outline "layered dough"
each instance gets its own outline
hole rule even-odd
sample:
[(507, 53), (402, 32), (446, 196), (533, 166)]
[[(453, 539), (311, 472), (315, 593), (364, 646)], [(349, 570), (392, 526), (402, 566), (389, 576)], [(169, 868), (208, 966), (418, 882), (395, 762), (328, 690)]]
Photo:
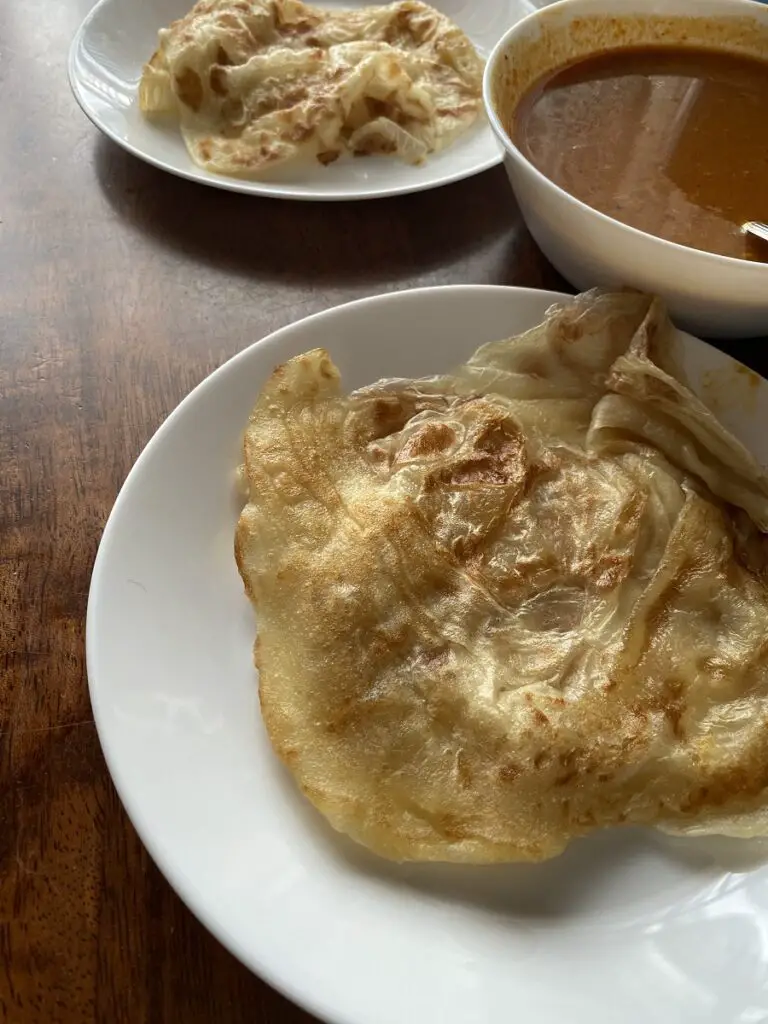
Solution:
[(159, 33), (159, 47), (143, 71), (139, 92), (141, 109), (147, 116), (176, 115), (190, 155), (197, 164), (217, 174), (258, 178), (276, 166), (312, 159), (328, 165), (344, 155), (393, 154), (414, 165), (450, 144), (474, 122), (480, 112), (483, 63), (468, 38), (446, 17), (418, 0), (401, 0), (386, 6), (324, 10), (293, 0), (201, 0), (189, 14)]
[(635, 822), (675, 830), (750, 835), (768, 832), (768, 592), (766, 585), (768, 481), (761, 467), (675, 374), (668, 360), (671, 327), (658, 303), (638, 294), (595, 292), (551, 309), (543, 325), (519, 337), (485, 346), (453, 374), (420, 380), (387, 380), (345, 396), (329, 354), (315, 350), (278, 367), (259, 396), (245, 434), (246, 504), (237, 528), (236, 559), (259, 621), (256, 654), (262, 711), (273, 746), (305, 794), (335, 827), (389, 859), (479, 862), (544, 859), (560, 853), (572, 838), (601, 827)]

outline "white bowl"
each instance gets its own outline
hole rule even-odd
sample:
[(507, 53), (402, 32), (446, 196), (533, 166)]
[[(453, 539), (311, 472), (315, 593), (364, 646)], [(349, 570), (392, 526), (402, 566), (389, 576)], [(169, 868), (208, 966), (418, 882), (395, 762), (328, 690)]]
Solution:
[[(768, 7), (751, 0), (565, 0), (533, 13), (509, 29), (496, 46), (485, 69), (484, 97), (491, 124), (504, 149), (504, 163), (524, 220), (540, 248), (562, 275), (580, 290), (597, 285), (636, 287), (663, 297), (676, 323), (693, 333), (720, 338), (745, 337), (768, 334), (768, 265), (712, 254), (663, 240), (613, 219), (571, 196), (536, 169), (513, 143), (506, 127), (521, 95), (543, 73), (571, 60), (617, 45), (617, 25), (621, 22), (625, 30), (623, 42), (635, 45), (677, 41), (685, 30), (688, 45), (719, 45), (765, 59), (768, 50)], [(765, 130), (767, 125), (755, 125), (755, 130)]]

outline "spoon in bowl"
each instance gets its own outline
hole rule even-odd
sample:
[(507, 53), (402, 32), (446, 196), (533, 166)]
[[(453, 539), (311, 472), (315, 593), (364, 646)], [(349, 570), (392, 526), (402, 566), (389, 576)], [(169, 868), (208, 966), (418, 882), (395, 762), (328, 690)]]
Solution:
[(752, 221), (748, 221), (743, 224), (741, 229), (743, 234), (747, 234), (768, 244), (768, 224), (762, 222)]

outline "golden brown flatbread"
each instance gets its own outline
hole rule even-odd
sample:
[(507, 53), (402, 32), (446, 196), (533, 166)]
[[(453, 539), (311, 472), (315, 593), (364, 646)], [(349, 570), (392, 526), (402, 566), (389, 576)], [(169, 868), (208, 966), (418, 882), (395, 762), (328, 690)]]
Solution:
[(336, 828), (388, 858), (477, 862), (544, 859), (560, 853), (571, 839), (601, 827), (633, 822), (675, 830), (750, 835), (768, 832), (768, 598), (767, 579), (768, 478), (756, 461), (721, 425), (669, 366), (670, 325), (658, 303), (638, 294), (596, 292), (552, 308), (540, 328), (482, 348), (453, 374), (421, 380), (387, 380), (344, 397), (336, 367), (322, 349), (300, 356), (274, 371), (255, 405), (245, 436), (246, 504), (237, 528), (236, 560), (257, 614), (261, 705), (271, 742), (305, 794)]
[(468, 38), (446, 17), (418, 0), (404, 0), (384, 6), (327, 11), (293, 0), (201, 0), (188, 15), (159, 33), (159, 47), (143, 71), (139, 92), (141, 110), (148, 115), (176, 114), (192, 160), (214, 173), (255, 178), (276, 166), (309, 158), (328, 165), (344, 154), (393, 154), (414, 165), (452, 142), (474, 122), (480, 113), (483, 63)]

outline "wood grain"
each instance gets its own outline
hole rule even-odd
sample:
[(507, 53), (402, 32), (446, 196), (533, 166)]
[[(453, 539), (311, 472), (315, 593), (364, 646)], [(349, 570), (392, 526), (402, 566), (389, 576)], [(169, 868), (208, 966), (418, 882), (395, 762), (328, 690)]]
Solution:
[(143, 165), (101, 138), (79, 111), (67, 88), (65, 66), (68, 42), (91, 3), (86, 0), (0, 4), (0, 375), (0, 1020), (15, 1024), (263, 1022), (285, 1024), (311, 1020), (243, 968), (192, 917), (152, 865), (116, 798), (101, 755), (88, 700), (84, 656), (84, 626), (90, 573), (99, 538), (117, 491), (140, 450), (179, 400), (210, 371), (246, 344), (296, 318), (358, 296), (416, 285), (468, 282), (563, 287), (525, 232), (501, 170), (431, 193), (400, 199), (349, 205), (290, 204), (233, 195), (181, 181)]

